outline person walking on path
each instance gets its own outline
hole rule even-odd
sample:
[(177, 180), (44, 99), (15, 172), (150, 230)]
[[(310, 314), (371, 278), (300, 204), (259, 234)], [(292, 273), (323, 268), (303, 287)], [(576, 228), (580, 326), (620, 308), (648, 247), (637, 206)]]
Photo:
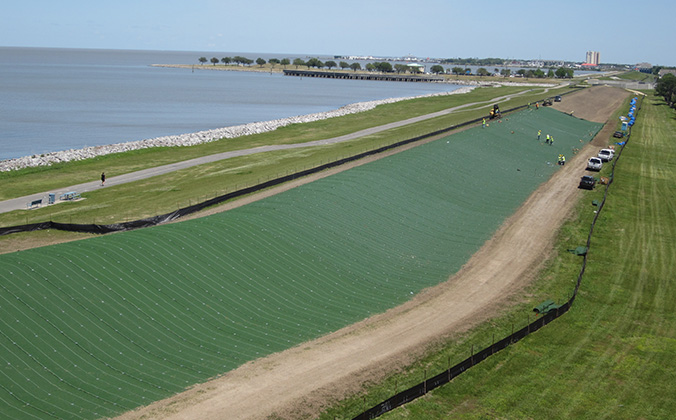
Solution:
[(548, 133), (546, 136), (545, 144), (549, 144), (550, 142), (550, 136)]
[(106, 177), (105, 172), (102, 172), (101, 177), (101, 186), (104, 186)]
[(484, 117), (482, 123), (482, 128), (485, 128), (486, 126), (486, 121)]
[(540, 141), (541, 135), (541, 130), (538, 130), (537, 136), (537, 140)]

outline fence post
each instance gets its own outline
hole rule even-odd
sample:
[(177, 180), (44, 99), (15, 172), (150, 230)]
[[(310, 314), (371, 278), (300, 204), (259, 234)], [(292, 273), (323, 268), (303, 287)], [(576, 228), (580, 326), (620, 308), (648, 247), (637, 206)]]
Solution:
[(427, 386), (426, 382), (427, 376), (427, 369), (425, 369), (424, 372), (424, 379), (423, 383), (424, 387), (424, 394), (428, 393), (427, 392)]

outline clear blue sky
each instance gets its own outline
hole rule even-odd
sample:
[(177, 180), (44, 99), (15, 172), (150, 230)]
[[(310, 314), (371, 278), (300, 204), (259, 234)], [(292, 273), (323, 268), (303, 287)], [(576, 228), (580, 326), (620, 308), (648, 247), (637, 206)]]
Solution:
[(442, 58), (465, 57), (489, 57), (583, 61), (587, 50), (600, 51), (602, 62), (634, 64), (645, 61), (657, 65), (676, 66), (676, 54), (673, 18), (676, 14), (676, 0), (563, 0), (465, 1), (451, 0), (162, 0), (9, 0), (4, 2), (0, 17), (0, 46), (50, 47), (267, 53), (321, 55), (417, 56)]

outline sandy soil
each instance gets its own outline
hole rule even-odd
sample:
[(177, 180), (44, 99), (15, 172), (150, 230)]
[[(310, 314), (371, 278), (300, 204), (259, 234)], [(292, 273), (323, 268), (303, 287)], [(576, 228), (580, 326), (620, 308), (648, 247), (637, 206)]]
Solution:
[[(409, 363), (419, 356), (431, 345), (497, 315), (501, 305), (515, 298), (533, 278), (550, 253), (557, 229), (569, 215), (583, 192), (576, 188), (579, 177), (583, 174), (586, 158), (607, 143), (615, 125), (609, 123), (592, 143), (575, 156), (545, 184), (532, 194), (526, 202), (468, 262), (459, 272), (444, 283), (421, 293), (408, 303), (316, 340), (247, 364), (214, 380), (198, 385), (183, 393), (123, 415), (118, 419), (264, 419), (273, 417), (286, 419), (313, 418), (327, 403), (344, 397), (358, 390), (364, 382), (376, 380), (390, 374), (394, 366)], [(630, 93), (616, 88), (599, 87), (566, 96), (554, 108), (594, 122), (605, 122)], [(265, 194), (280, 192), (273, 189)]]

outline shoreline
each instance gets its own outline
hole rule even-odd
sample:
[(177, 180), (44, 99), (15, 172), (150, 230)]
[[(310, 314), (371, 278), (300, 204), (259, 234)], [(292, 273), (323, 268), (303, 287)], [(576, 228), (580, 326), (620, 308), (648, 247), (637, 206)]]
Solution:
[[(289, 117), (266, 121), (262, 121), (195, 132), (97, 146), (93, 146), (77, 149), (71, 149), (4, 160), (0, 160), (0, 172), (8, 172), (28, 168), (37, 167), (82, 160), (118, 153), (157, 147), (173, 147), (192, 146), (224, 139), (230, 139), (273, 131), (278, 128), (293, 124), (310, 122), (368, 111), (379, 105), (398, 102), (412, 99), (468, 93), (478, 87), (519, 86), (552, 87), (552, 84), (515, 82), (478, 81), (473, 80), (463, 81), (450, 80), (446, 82), (437, 82), (463, 86), (452, 91), (405, 97), (400, 97), (353, 103), (330, 111)], [(151, 66), (160, 67), (183, 68), (188, 69), (197, 68), (226, 71), (249, 71), (262, 72), (254, 68), (229, 69), (212, 66), (204, 66), (173, 64), (152, 64)]]
[(79, 149), (71, 149), (4, 160), (0, 161), (0, 172), (7, 172), (16, 170), (82, 160), (112, 154), (157, 147), (174, 147), (191, 146), (216, 141), (224, 138), (228, 139), (273, 131), (278, 128), (293, 124), (310, 122), (368, 111), (382, 104), (399, 102), (405, 100), (437, 96), (444, 96), (471, 92), (477, 86), (465, 86), (452, 91), (408, 97), (393, 98), (354, 103), (329, 111), (295, 116), (267, 121), (257, 122), (189, 133), (97, 146), (92, 146)]

